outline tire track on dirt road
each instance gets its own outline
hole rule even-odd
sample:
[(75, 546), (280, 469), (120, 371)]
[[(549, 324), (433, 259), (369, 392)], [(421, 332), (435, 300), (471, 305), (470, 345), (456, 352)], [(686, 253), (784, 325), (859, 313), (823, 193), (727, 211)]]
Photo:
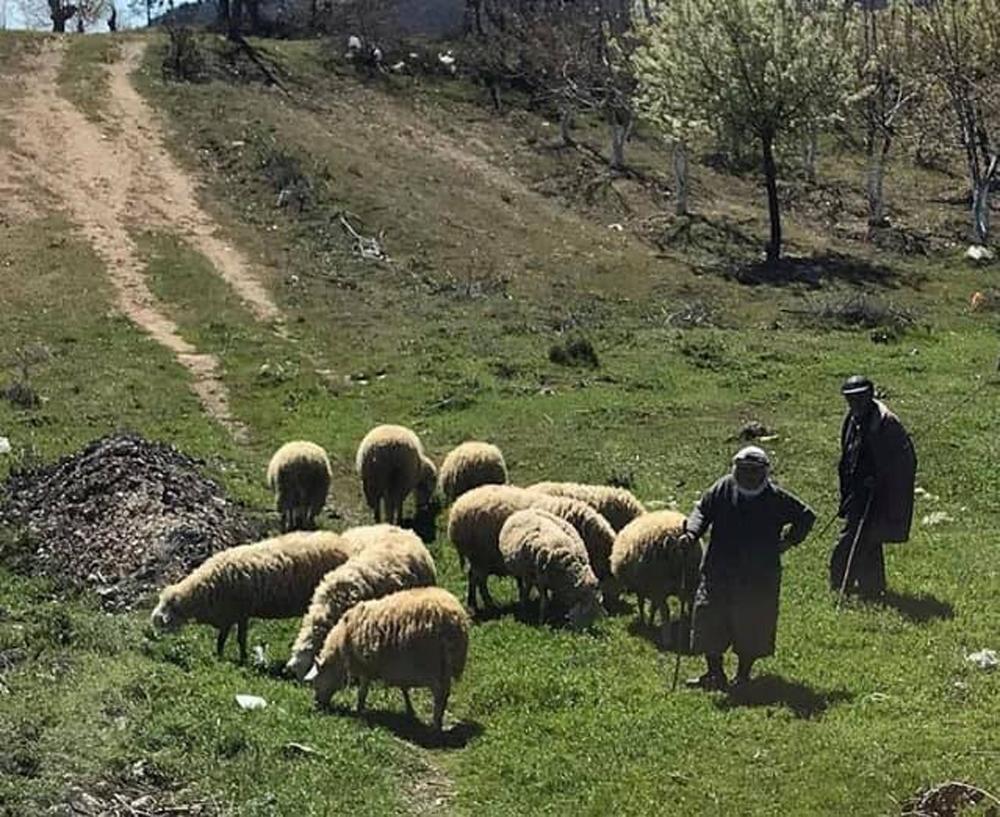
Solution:
[(232, 415), (228, 392), (222, 381), (220, 361), (187, 341), (149, 287), (147, 266), (131, 235), (133, 230), (157, 228), (176, 235), (204, 255), (257, 319), (272, 324), (283, 337), (282, 313), (240, 254), (216, 235), (217, 226), (198, 204), (195, 185), (166, 152), (154, 114), (135, 89), (128, 76), (142, 58), (145, 42), (123, 41), (124, 58), (109, 67), (108, 115), (119, 127), (108, 134), (56, 91), (64, 53), (64, 40), (51, 40), (31, 60), (22, 78), (23, 94), (11, 116), (15, 155), (10, 163), (22, 169), (22, 181), (48, 190), (104, 263), (115, 292), (115, 305), (137, 326), (172, 353), (191, 375), (191, 386), (205, 410), (239, 439), (246, 439), (249, 430)]

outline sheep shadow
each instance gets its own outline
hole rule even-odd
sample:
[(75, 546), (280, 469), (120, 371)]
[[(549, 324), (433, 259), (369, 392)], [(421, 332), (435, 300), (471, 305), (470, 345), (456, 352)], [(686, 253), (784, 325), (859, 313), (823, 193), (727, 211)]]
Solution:
[(631, 621), (627, 627), (628, 634), (645, 640), (661, 653), (671, 653), (685, 655), (692, 655), (690, 644), (691, 625), (690, 617), (680, 619), (672, 618), (667, 631), (667, 637), (663, 638), (663, 628), (658, 625), (651, 625), (647, 622), (641, 622), (636, 618)]
[(447, 749), (451, 750), (464, 748), (470, 741), (484, 733), (484, 727), (476, 721), (466, 720), (455, 722), (438, 733), (430, 724), (401, 712), (369, 709), (360, 714), (352, 710), (351, 714), (370, 728), (379, 727), (391, 732), (397, 738), (426, 749)]
[(837, 253), (826, 253), (821, 255), (806, 257), (785, 256), (777, 261), (759, 261), (749, 264), (738, 265), (729, 275), (739, 283), (752, 286), (760, 285), (783, 286), (794, 284), (803, 284), (817, 289), (825, 282), (840, 281), (856, 285), (879, 286), (889, 288), (898, 287), (897, 275), (890, 267), (863, 259)]
[(772, 674), (764, 674), (743, 685), (731, 688), (727, 696), (721, 697), (716, 701), (716, 706), (723, 710), (739, 708), (780, 705), (790, 710), (797, 718), (807, 720), (822, 716), (831, 706), (852, 700), (854, 696), (846, 690), (819, 690), (807, 684), (791, 680)]
[(483, 607), (469, 612), (474, 623), (483, 623), (500, 619), (509, 616), (527, 623), (533, 623), (533, 619), (525, 618), (522, 613), (520, 604), (516, 602), (509, 602), (501, 604), (497, 604), (492, 607)]
[(912, 623), (925, 624), (935, 620), (950, 620), (954, 618), (955, 612), (952, 603), (941, 600), (930, 594), (915, 595), (893, 591), (887, 591), (881, 598), (872, 603), (896, 610), (903, 618)]

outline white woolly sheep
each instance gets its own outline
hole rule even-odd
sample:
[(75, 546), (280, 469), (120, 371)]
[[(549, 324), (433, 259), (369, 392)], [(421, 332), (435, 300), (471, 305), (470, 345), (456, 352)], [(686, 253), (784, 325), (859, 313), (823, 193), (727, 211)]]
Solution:
[(606, 519), (616, 533), (637, 517), (646, 512), (641, 502), (629, 490), (612, 486), (565, 482), (541, 482), (531, 486), (528, 490), (537, 490), (551, 495), (571, 497), (585, 502), (592, 507)]
[(519, 595), (522, 608), (526, 613), (531, 588), (538, 587), (540, 602), (538, 619), (541, 624), (545, 619), (549, 595), (567, 606), (569, 623), (576, 628), (588, 627), (601, 613), (601, 601), (597, 579), (591, 568), (586, 548), (576, 529), (566, 521), (547, 511), (533, 508), (511, 514), (504, 524), (499, 535), (499, 547), (507, 572), (518, 580)]
[(433, 493), (436, 480), (436, 470), (432, 462), (425, 456), (418, 436), (408, 428), (396, 425), (380, 425), (371, 430), (360, 443), (356, 457), (356, 469), (361, 478), (367, 503), (372, 510), (376, 522), (382, 522), (382, 509), (384, 505), (386, 519), (392, 523), (401, 524), (403, 504), (409, 493), (416, 491), (418, 508), (428, 504)]
[(379, 599), (360, 602), (349, 610), (328, 634), (316, 664), (307, 677), (313, 684), (317, 705), (326, 706), (334, 692), (345, 687), (350, 678), (359, 681), (357, 711), (363, 712), (369, 686), (374, 679), (401, 689), (408, 715), (415, 717), (408, 690), (414, 687), (431, 688), (434, 700), (433, 724), (436, 731), (441, 732), (444, 713), (453, 682), (460, 679), (465, 667), (468, 648), (469, 619), (458, 600), (448, 591), (435, 587), (404, 590)]
[(211, 625), (218, 630), (216, 646), (217, 655), (221, 657), (232, 625), (236, 624), (241, 664), (245, 663), (247, 655), (247, 627), (250, 618), (276, 619), (304, 615), (315, 589), (325, 574), (342, 564), (354, 553), (357, 546), (330, 531), (290, 533), (256, 543), (230, 548), (213, 555), (181, 581), (163, 589), (151, 617), (153, 627), (166, 631), (176, 631), (188, 620)]
[(446, 501), (451, 504), (460, 496), (468, 491), (481, 485), (492, 484), (506, 484), (508, 480), (507, 468), (501, 450), (494, 445), (485, 442), (469, 441), (456, 446), (445, 458), (440, 469), (439, 482)]
[(453, 505), (449, 515), (448, 536), (458, 552), (460, 565), (468, 570), (467, 604), (473, 610), (478, 609), (477, 593), (487, 608), (495, 607), (487, 585), (488, 575), (505, 576), (507, 572), (499, 550), (499, 533), (506, 519), (515, 512), (534, 507), (551, 512), (567, 521), (576, 528), (587, 547), (592, 569), (602, 583), (609, 599), (616, 595), (616, 585), (611, 574), (609, 559), (615, 536), (609, 525), (598, 513), (581, 501), (558, 497), (509, 485), (483, 485), (464, 493)]
[(639, 623), (645, 623), (644, 605), (646, 598), (650, 600), (649, 624), (654, 625), (656, 611), (660, 612), (664, 637), (669, 632), (670, 612), (667, 600), (670, 595), (680, 598), (682, 620), (688, 615), (698, 583), (702, 550), (695, 541), (683, 548), (679, 543), (679, 538), (684, 531), (685, 516), (677, 512), (666, 510), (647, 513), (637, 518), (623, 529), (616, 538), (611, 556), (611, 570), (625, 592), (635, 592), (637, 597)]
[[(316, 588), (294, 644), (286, 669), (300, 680), (306, 675), (329, 632), (346, 611), (362, 600), (378, 598), (408, 588), (432, 585), (436, 582), (435, 565), (430, 553), (417, 536), (411, 532), (389, 525), (368, 526), (368, 532), (360, 538), (363, 547), (343, 564), (327, 574)], [(349, 539), (352, 531), (346, 531), (343, 538)]]
[(307, 441), (294, 441), (281, 446), (270, 460), (266, 475), (268, 486), (275, 494), (277, 509), (281, 516), (281, 530), (285, 532), (296, 529), (312, 529), (315, 524), (315, 518), (322, 510), (326, 501), (332, 477), (332, 470), (326, 453), (322, 447)]
[(499, 533), (506, 519), (516, 511), (527, 509), (542, 495), (511, 485), (484, 485), (471, 490), (457, 499), (449, 512), (448, 536), (456, 549), (461, 567), (468, 570), (467, 602), (470, 609), (477, 610), (477, 593), (487, 608), (496, 607), (487, 587), (487, 577), (491, 575), (502, 576), (508, 575), (499, 548)]

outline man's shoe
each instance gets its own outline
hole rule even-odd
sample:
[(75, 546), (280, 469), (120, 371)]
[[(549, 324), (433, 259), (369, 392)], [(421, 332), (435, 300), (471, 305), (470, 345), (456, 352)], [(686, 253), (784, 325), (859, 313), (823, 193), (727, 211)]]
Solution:
[(703, 675), (686, 679), (685, 684), (688, 688), (699, 688), (708, 691), (719, 691), (727, 689), (728, 682), (724, 674), (723, 675), (706, 672)]

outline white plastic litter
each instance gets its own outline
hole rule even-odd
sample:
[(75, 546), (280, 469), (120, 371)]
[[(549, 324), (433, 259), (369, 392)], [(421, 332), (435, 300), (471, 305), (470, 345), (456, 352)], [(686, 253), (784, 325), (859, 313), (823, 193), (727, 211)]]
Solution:
[(8, 454), (12, 451), (10, 440), (6, 437), (0, 437), (0, 455)]
[(258, 644), (253, 647), (253, 665), (258, 668), (262, 668), (268, 666), (268, 657), (266, 647)]
[(921, 524), (924, 526), (934, 526), (955, 521), (949, 514), (943, 511), (935, 511), (922, 517)]
[(266, 708), (267, 704), (266, 700), (258, 696), (243, 694), (237, 694), (235, 697), (237, 704), (244, 710), (253, 710)]
[(994, 650), (988, 649), (983, 649), (966, 656), (966, 660), (983, 670), (993, 670), (1000, 667), (1000, 658)]

